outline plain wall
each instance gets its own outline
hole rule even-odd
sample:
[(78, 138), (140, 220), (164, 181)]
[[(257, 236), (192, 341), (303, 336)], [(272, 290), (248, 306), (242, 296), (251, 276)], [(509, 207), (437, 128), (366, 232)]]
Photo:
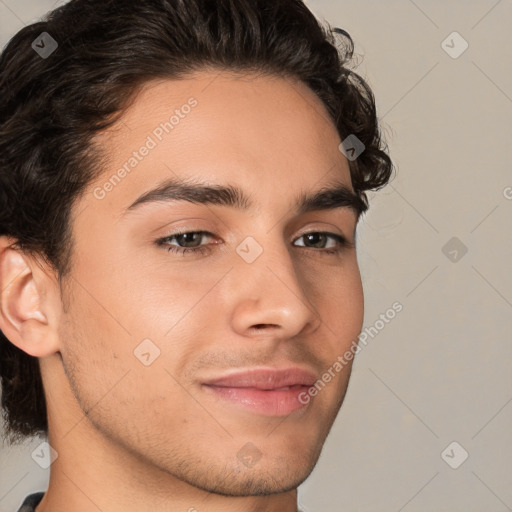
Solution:
[[(300, 504), (306, 512), (499, 512), (512, 509), (512, 166), (512, 1), (310, 0), (306, 3), (318, 16), (351, 33), (361, 60), (358, 70), (368, 81), (376, 95), (378, 114), (398, 172), (390, 185), (371, 196), (371, 207), (358, 229), (358, 251), (365, 293), (365, 329), (373, 326), (372, 334), (357, 356), (347, 396), (312, 475), (299, 489)], [(0, 512), (16, 511), (27, 493), (46, 489), (49, 474), (34, 463), (29, 454), (42, 441), (36, 438), (25, 446), (0, 448)], [(2, 46), (24, 25), (32, 22), (56, 3), (48, 0), (3, 0), (0, 4), (0, 42)], [(382, 327), (379, 318), (398, 300), (404, 309)], [(456, 469), (450, 467), (460, 461), (464, 449), (469, 457)], [(464, 39), (470, 46), (458, 57)]]

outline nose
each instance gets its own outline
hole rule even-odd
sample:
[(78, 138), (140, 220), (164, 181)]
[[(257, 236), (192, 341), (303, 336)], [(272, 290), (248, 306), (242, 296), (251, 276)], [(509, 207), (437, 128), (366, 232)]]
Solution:
[(233, 306), (232, 317), (232, 327), (239, 335), (288, 339), (301, 334), (314, 332), (322, 322), (319, 314), (309, 300), (308, 296), (307, 281), (299, 274), (299, 268), (294, 262), (283, 240), (275, 240), (271, 242), (267, 240), (259, 257), (252, 264), (235, 254), (235, 269), (230, 274), (231, 282), (229, 303)]

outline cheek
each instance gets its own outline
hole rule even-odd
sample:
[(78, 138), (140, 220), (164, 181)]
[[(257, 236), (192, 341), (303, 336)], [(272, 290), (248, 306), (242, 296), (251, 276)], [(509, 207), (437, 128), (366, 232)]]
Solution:
[(355, 258), (350, 267), (350, 270), (347, 274), (345, 281), (346, 291), (343, 298), (346, 309), (351, 311), (354, 317), (354, 321), (356, 324), (359, 320), (360, 327), (362, 326), (364, 307), (364, 298), (361, 277), (357, 262)]
[(318, 310), (326, 326), (327, 331), (335, 337), (335, 345), (334, 349), (338, 352), (356, 340), (362, 329), (364, 310), (364, 299), (361, 278), (356, 258), (349, 258), (338, 270), (330, 272), (327, 278), (324, 274), (323, 282), (317, 281), (315, 295), (318, 299)]
[(86, 407), (97, 402), (105, 393), (114, 388), (116, 383), (137, 361), (132, 352), (137, 344), (137, 337), (130, 324), (130, 317), (123, 313), (123, 309), (128, 301), (134, 299), (119, 289), (119, 283), (113, 280), (99, 279), (92, 275), (77, 272), (71, 293), (67, 299), (68, 311), (62, 318), (59, 326), (62, 360), (71, 382)]

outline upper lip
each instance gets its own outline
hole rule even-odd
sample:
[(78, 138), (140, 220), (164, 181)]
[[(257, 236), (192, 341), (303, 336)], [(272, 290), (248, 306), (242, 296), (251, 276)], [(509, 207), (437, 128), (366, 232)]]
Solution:
[(245, 370), (230, 374), (204, 382), (204, 384), (209, 385), (228, 387), (247, 388), (253, 388), (265, 390), (271, 389), (275, 389), (297, 385), (312, 386), (317, 379), (315, 375), (312, 371), (295, 367), (289, 367), (285, 368), (277, 369), (266, 368)]

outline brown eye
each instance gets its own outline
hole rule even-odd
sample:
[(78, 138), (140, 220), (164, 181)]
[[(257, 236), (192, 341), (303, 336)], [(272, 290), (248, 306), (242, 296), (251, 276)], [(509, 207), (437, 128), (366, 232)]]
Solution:
[(341, 235), (325, 232), (309, 232), (300, 236), (297, 240), (304, 240), (303, 244), (297, 246), (313, 249), (320, 249), (320, 251), (328, 253), (333, 253), (341, 251), (344, 248), (350, 245), (346, 239)]
[[(187, 253), (197, 253), (206, 254), (209, 249), (208, 244), (201, 244), (205, 237), (214, 237), (211, 233), (204, 231), (189, 231), (187, 232), (178, 232), (160, 239), (156, 242), (158, 246), (164, 246), (167, 251), (184, 255)], [(169, 243), (176, 240), (177, 244)]]
[(201, 241), (204, 234), (201, 232), (189, 232), (184, 234), (175, 235), (170, 238), (175, 238), (179, 246), (184, 247), (195, 247), (199, 246)]

